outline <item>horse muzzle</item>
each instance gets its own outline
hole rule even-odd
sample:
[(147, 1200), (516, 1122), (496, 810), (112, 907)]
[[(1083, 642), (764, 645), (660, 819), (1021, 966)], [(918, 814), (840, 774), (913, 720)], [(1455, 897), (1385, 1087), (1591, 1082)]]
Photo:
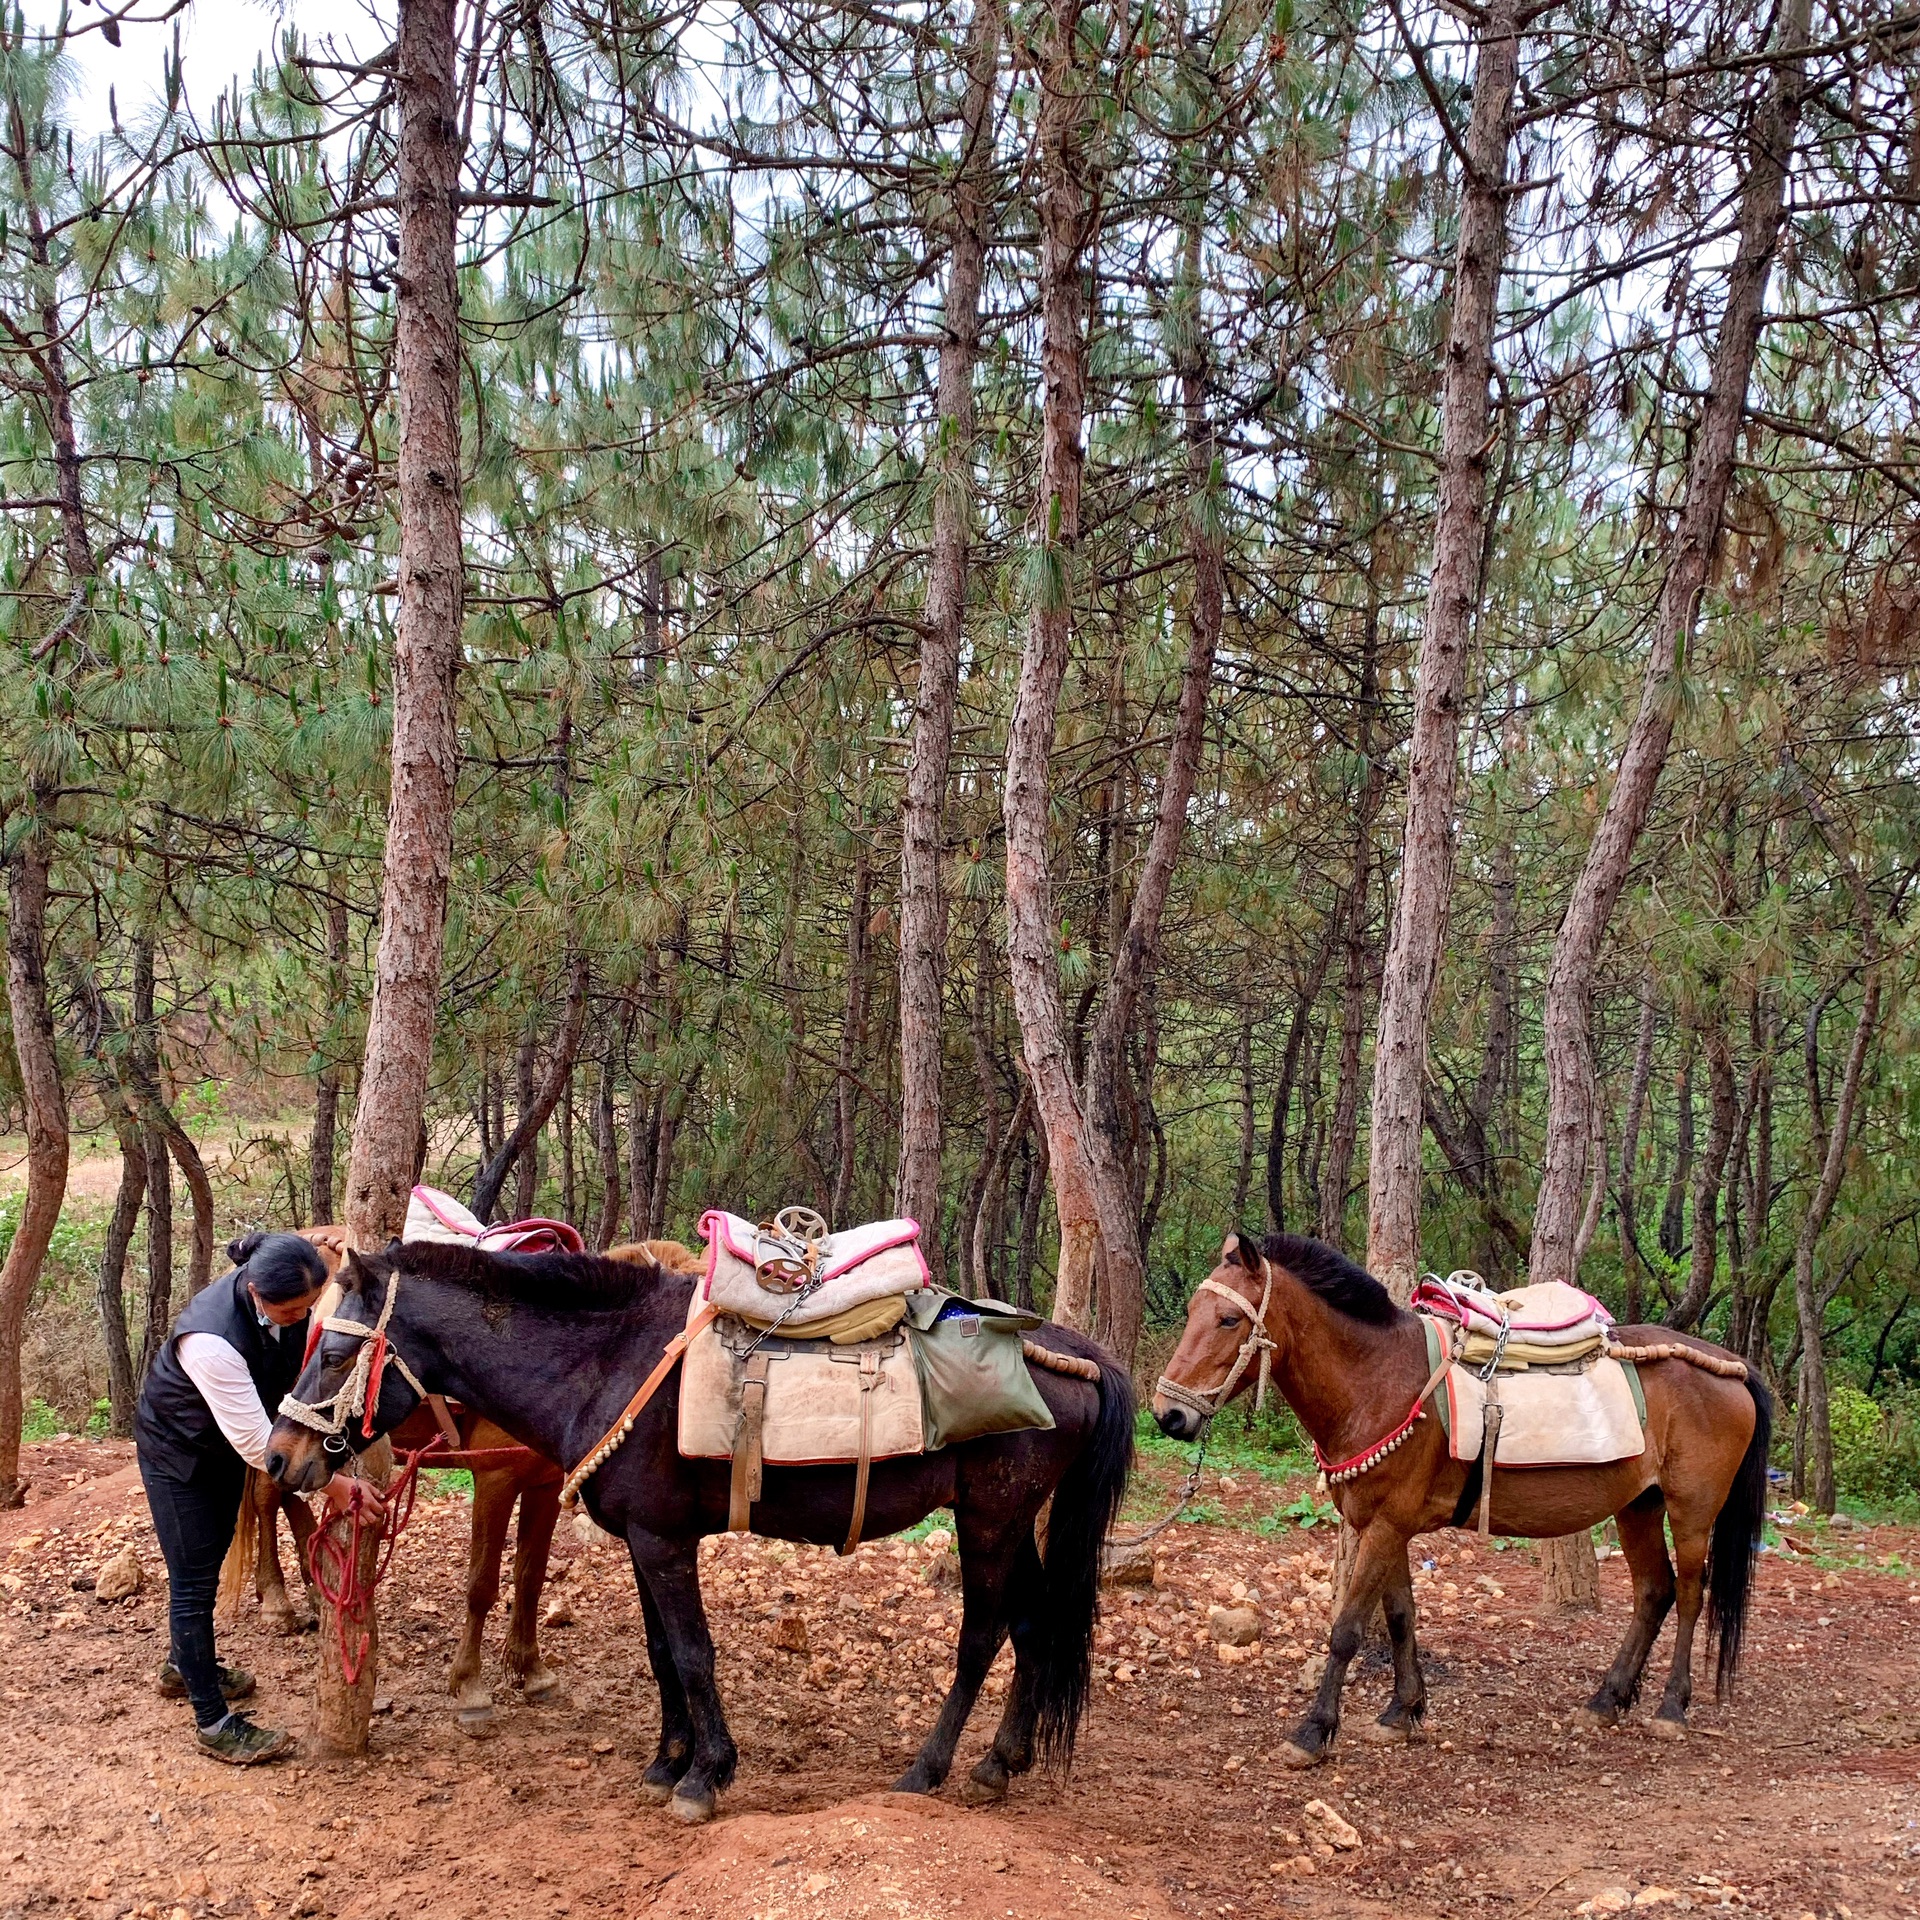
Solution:
[(1202, 1416), (1184, 1407), (1169, 1405), (1155, 1408), (1154, 1418), (1161, 1431), (1169, 1437), (1183, 1442), (1198, 1439), (1206, 1423)]
[(295, 1423), (283, 1420), (276, 1423), (271, 1433), (265, 1458), (265, 1469), (270, 1479), (288, 1492), (307, 1493), (319, 1491), (332, 1476), (334, 1465), (327, 1457), (319, 1435)]

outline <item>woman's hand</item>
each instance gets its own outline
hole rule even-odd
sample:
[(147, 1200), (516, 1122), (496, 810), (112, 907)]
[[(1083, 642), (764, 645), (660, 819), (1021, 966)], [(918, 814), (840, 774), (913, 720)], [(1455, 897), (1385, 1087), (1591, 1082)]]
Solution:
[(386, 1505), (383, 1494), (369, 1482), (337, 1472), (327, 1483), (324, 1492), (329, 1519), (345, 1514), (357, 1505), (370, 1521), (378, 1525), (385, 1517)]

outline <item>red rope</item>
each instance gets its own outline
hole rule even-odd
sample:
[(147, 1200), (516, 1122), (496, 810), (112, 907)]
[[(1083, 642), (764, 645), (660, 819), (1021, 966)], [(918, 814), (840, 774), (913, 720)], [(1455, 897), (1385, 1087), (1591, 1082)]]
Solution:
[[(389, 1568), (397, 1541), (413, 1517), (421, 1465), (481, 1471), (540, 1462), (541, 1456), (523, 1446), (458, 1450), (448, 1449), (443, 1436), (436, 1435), (425, 1446), (406, 1455), (404, 1465), (385, 1491), (386, 1511), (381, 1526), (381, 1545), (369, 1579), (363, 1585), (358, 1574), (367, 1507), (363, 1483), (352, 1481), (350, 1504), (344, 1513), (334, 1515), (314, 1534), (309, 1553), (309, 1569), (314, 1585), (334, 1611), (343, 1679), (350, 1688), (358, 1683), (371, 1643), (370, 1621), (374, 1595)], [(350, 1639), (357, 1632), (357, 1647)]]

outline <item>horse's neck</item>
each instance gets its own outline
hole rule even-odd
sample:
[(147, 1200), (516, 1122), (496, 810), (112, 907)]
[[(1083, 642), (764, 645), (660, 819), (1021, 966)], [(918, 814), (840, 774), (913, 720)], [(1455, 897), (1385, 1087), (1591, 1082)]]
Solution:
[(430, 1389), (481, 1413), (550, 1458), (568, 1462), (583, 1452), (611, 1422), (635, 1380), (658, 1355), (659, 1345), (622, 1315), (599, 1313), (570, 1316), (514, 1307), (515, 1325), (503, 1331), (488, 1322), (486, 1305), (468, 1291), (415, 1279), (397, 1304), (390, 1336)]
[[(1307, 1432), (1326, 1456), (1338, 1458), (1361, 1449), (1402, 1418), (1424, 1375), (1424, 1349), (1414, 1319), (1402, 1315), (1386, 1326), (1357, 1321), (1332, 1309), (1297, 1282), (1276, 1297), (1268, 1324), (1280, 1347), (1275, 1366), (1275, 1382)], [(1411, 1378), (1418, 1360), (1421, 1379)]]

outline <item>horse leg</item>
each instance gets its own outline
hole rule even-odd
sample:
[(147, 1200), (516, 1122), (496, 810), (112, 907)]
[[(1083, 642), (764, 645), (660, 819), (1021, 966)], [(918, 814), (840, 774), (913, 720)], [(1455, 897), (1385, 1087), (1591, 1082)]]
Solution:
[(1675, 1596), (1674, 1572), (1668, 1558), (1664, 1534), (1665, 1501), (1660, 1487), (1650, 1487), (1615, 1516), (1623, 1551), (1632, 1574), (1634, 1589), (1634, 1614), (1613, 1663), (1582, 1714), (1588, 1725), (1614, 1727), (1638, 1694), (1644, 1666)]
[(1341, 1696), (1348, 1668), (1362, 1646), (1367, 1618), (1397, 1566), (1405, 1568), (1406, 1536), (1376, 1520), (1360, 1532), (1353, 1568), (1339, 1610), (1330, 1630), (1328, 1660), (1314, 1704), (1279, 1753), (1284, 1765), (1296, 1769), (1319, 1765), (1330, 1749), (1338, 1732)]
[(1693, 1642), (1704, 1596), (1704, 1572), (1710, 1540), (1711, 1516), (1699, 1524), (1688, 1524), (1691, 1517), (1673, 1512), (1673, 1541), (1677, 1575), (1677, 1627), (1671, 1666), (1662, 1702), (1649, 1728), (1658, 1738), (1684, 1739), (1692, 1688), (1691, 1665)]
[(670, 1806), (676, 1817), (689, 1824), (701, 1824), (713, 1816), (718, 1795), (731, 1783), (737, 1766), (737, 1749), (727, 1725), (715, 1682), (714, 1648), (700, 1593), (696, 1541), (672, 1540), (636, 1526), (629, 1530), (630, 1549), (639, 1575), (658, 1605), (665, 1640), (685, 1698), (692, 1737), (691, 1757), (674, 1790)]
[(1362, 1738), (1375, 1745), (1397, 1745), (1409, 1742), (1425, 1712), (1426, 1690), (1418, 1656), (1415, 1628), (1416, 1615), (1409, 1568), (1404, 1554), (1391, 1569), (1381, 1596), (1391, 1644), (1394, 1668), (1393, 1699), (1379, 1719), (1362, 1730)]
[(319, 1525), (306, 1501), (298, 1496), (285, 1496), (281, 1502), (292, 1536), (296, 1565), (302, 1579), (308, 1609), (305, 1617), (298, 1617), (296, 1631), (305, 1632), (317, 1626), (322, 1598), (313, 1582), (311, 1550)]
[[(255, 1584), (264, 1627), (270, 1632), (289, 1636), (299, 1633), (303, 1624), (291, 1603), (278, 1550), (277, 1516), (284, 1500), (279, 1488), (262, 1471), (248, 1470), (241, 1524), (255, 1526), (257, 1533)], [(291, 1521), (296, 1502), (289, 1497), (284, 1501)]]
[(514, 1565), (514, 1587), (505, 1653), (507, 1669), (521, 1678), (527, 1701), (537, 1704), (552, 1700), (560, 1689), (560, 1675), (544, 1663), (538, 1641), (538, 1611), (559, 1510), (559, 1484), (544, 1473), (538, 1480), (521, 1487)]
[(1007, 1581), (1004, 1608), (1014, 1652), (1014, 1670), (1005, 1707), (991, 1747), (970, 1774), (965, 1797), (978, 1805), (1005, 1797), (1010, 1778), (1032, 1767), (1037, 1708), (1034, 1685), (1041, 1614), (1044, 1598), (1044, 1573), (1030, 1526), (1022, 1531)]
[(461, 1639), (448, 1674), (448, 1689), (456, 1697), (460, 1726), (470, 1733), (479, 1734), (490, 1724), (493, 1712), (492, 1695), (482, 1676), (482, 1641), (486, 1618), (498, 1598), (501, 1562), (515, 1491), (511, 1474), (495, 1472), (475, 1476), (466, 1591), (466, 1615)]
[(693, 1740), (692, 1725), (660, 1611), (637, 1559), (633, 1563), (643, 1611), (650, 1664), (659, 1691), (661, 1727), (655, 1758), (641, 1778), (640, 1797), (645, 1804), (665, 1805), (690, 1764)]
[(1010, 1576), (1019, 1559), (1019, 1542), (1024, 1539), (1032, 1553), (1031, 1518), (1009, 1530), (1003, 1516), (991, 1535), (963, 1504), (956, 1511), (956, 1529), (961, 1560), (963, 1611), (953, 1680), (939, 1715), (912, 1766), (894, 1783), (894, 1792), (926, 1793), (937, 1790), (949, 1776), (957, 1743), (1007, 1631), (1007, 1593)]

